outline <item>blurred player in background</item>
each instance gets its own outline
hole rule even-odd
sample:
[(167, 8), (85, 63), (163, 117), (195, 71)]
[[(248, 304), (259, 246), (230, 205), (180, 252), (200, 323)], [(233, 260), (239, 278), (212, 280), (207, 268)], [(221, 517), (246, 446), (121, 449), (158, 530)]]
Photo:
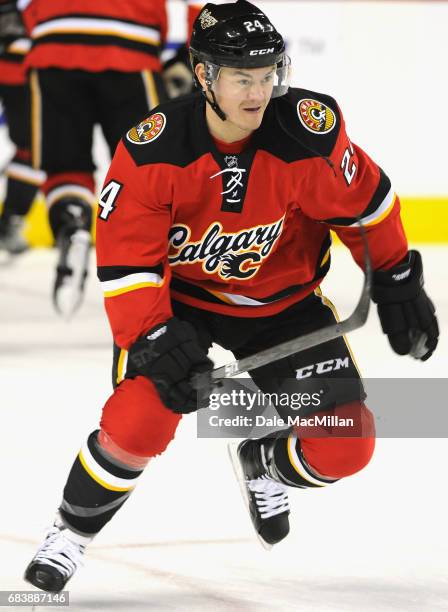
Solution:
[[(409, 251), (400, 216), (400, 204), (388, 177), (362, 149), (349, 141), (341, 111), (332, 96), (289, 86), (290, 63), (283, 38), (260, 9), (245, 0), (220, 5), (206, 4), (195, 21), (190, 47), (194, 76), (199, 92), (162, 105), (123, 136), (112, 161), (99, 202), (97, 226), (98, 273), (115, 344), (113, 375), (115, 389), (104, 407), (99, 429), (89, 435), (70, 471), (56, 520), (26, 571), (25, 579), (46, 591), (60, 591), (82, 563), (85, 548), (128, 499), (149, 460), (165, 451), (183, 415), (201, 407), (192, 377), (213, 367), (206, 354), (214, 341), (240, 359), (336, 323), (333, 308), (319, 288), (330, 267), (330, 228), (335, 230), (361, 268), (364, 262), (364, 245), (356, 219), (362, 218), (374, 271), (372, 295), (384, 330), (394, 351), (426, 361), (439, 343), (435, 310), (423, 287), (422, 259), (417, 251)], [(352, 421), (352, 425), (290, 427), (265, 437), (243, 440), (231, 454), (256, 533), (267, 548), (281, 541), (289, 532), (288, 486), (320, 489), (361, 471), (369, 462), (375, 446), (374, 425), (354, 358), (345, 339), (340, 337), (253, 370), (250, 375), (260, 390), (273, 396), (301, 392), (316, 393), (320, 398), (308, 415)], [(284, 419), (298, 415), (290, 404), (274, 406)], [(163, 490), (151, 497), (163, 504)], [(179, 477), (185, 476), (180, 460)]]
[(10, 139), (15, 146), (15, 152), (5, 170), (6, 181), (6, 193), (0, 218), (0, 250), (4, 250), (13, 256), (27, 250), (28, 245), (23, 235), (24, 218), (29, 211), (44, 176), (42, 172), (31, 168), (31, 133), (30, 94), (24, 61), (25, 56), (31, 44), (19, 13), (14, 2), (0, 1), (0, 100), (3, 106)]
[(161, 69), (160, 53), (166, 37), (167, 21), (165, 0), (99, 0), (95, 3), (88, 0), (22, 0), (19, 4), (32, 39), (32, 46), (25, 63), (30, 72), (33, 120), (32, 167), (45, 170), (48, 176), (43, 188), (47, 203), (50, 225), (59, 253), (53, 295), (55, 309), (64, 316), (70, 317), (81, 304), (87, 271), (92, 213), (96, 202), (92, 153), (93, 128), (96, 123), (100, 125), (111, 155), (124, 131), (166, 97), (160, 73)]

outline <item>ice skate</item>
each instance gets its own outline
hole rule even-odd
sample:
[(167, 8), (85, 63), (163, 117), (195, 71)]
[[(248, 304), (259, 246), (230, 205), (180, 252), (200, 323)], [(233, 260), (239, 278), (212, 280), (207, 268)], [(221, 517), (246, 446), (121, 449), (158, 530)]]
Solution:
[(26, 251), (29, 247), (29, 245), (22, 233), (23, 230), (24, 220), (22, 216), (13, 215), (7, 218), (0, 219), (0, 250), (5, 250), (11, 255), (18, 255)]
[(268, 550), (287, 536), (289, 532), (289, 505), (287, 491), (287, 487), (272, 476), (270, 472), (263, 441), (259, 440), (244, 440), (242, 443), (229, 445), (229, 453), (238, 482), (246, 505), (249, 511), (252, 522), (258, 537), (264, 548)]
[(57, 312), (67, 318), (71, 317), (81, 304), (83, 297), (85, 281), (87, 276), (88, 261), (90, 246), (90, 235), (88, 231), (84, 229), (78, 229), (71, 233), (66, 233), (62, 232), (58, 239), (58, 247), (60, 252), (53, 294), (53, 300), (55, 308)]
[(24, 579), (36, 587), (45, 591), (54, 592), (60, 592), (79, 567), (83, 565), (83, 555), (90, 538), (79, 536), (65, 527), (61, 520), (57, 517), (53, 526), (47, 531), (45, 540), (26, 569)]

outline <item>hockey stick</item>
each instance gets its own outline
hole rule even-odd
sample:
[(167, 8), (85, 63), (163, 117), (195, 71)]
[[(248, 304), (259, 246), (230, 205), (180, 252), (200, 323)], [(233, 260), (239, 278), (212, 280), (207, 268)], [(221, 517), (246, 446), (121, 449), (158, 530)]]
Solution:
[(361, 294), (355, 309), (348, 318), (315, 331), (264, 350), (244, 358), (229, 363), (213, 370), (209, 373), (197, 375), (194, 384), (195, 388), (204, 387), (212, 381), (216, 381), (220, 379), (230, 378), (276, 361), (317, 345), (335, 339), (363, 326), (367, 319), (370, 305), (370, 298), (372, 282), (372, 269), (365, 230), (359, 218), (358, 223), (364, 246), (364, 280)]

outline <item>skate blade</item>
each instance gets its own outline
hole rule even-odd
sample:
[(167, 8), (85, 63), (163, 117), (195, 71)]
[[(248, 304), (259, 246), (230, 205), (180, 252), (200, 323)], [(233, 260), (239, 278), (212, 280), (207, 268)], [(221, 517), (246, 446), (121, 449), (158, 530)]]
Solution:
[(80, 230), (74, 234), (67, 258), (67, 267), (72, 270), (72, 274), (62, 279), (60, 286), (54, 290), (53, 297), (53, 302), (57, 313), (67, 320), (71, 318), (80, 307), (84, 298), (84, 287), (89, 263), (90, 247), (90, 236), (88, 231)]
[[(245, 478), (238, 455), (238, 449), (239, 443), (228, 443), (228, 451), (230, 459), (240, 490), (246, 508), (250, 517), (250, 499), (247, 490)], [(252, 526), (259, 541), (265, 550), (270, 551), (274, 546), (265, 541), (256, 530), (251, 520)]]
[(69, 321), (75, 313), (80, 308), (83, 298), (83, 293), (75, 286), (64, 286), (59, 288), (53, 301), (56, 312), (66, 320)]

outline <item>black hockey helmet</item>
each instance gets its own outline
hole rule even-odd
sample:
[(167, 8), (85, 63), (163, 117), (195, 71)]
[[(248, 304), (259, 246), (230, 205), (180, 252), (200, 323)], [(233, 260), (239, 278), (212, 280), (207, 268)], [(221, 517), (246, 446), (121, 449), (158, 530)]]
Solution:
[(203, 8), (194, 23), (190, 44), (190, 50), (195, 63), (208, 61), (223, 67), (233, 67), (254, 68), (280, 64), (284, 60), (285, 50), (285, 44), (283, 38), (262, 11), (246, 0), (239, 0), (235, 3), (229, 3), (218, 5), (207, 3)]
[[(207, 101), (223, 121), (227, 118), (217, 103), (214, 91), (214, 83), (218, 80), (221, 68), (258, 68), (270, 66), (277, 66), (271, 98), (282, 96), (288, 92), (290, 77), (290, 60), (285, 51), (285, 44), (283, 38), (262, 11), (246, 0), (237, 0), (237, 2), (217, 5), (209, 2), (204, 6), (195, 21), (190, 42), (190, 57), (195, 83), (201, 90)], [(202, 62), (205, 67), (205, 79), (207, 90), (211, 93), (212, 101), (206, 96), (195, 73), (195, 67)]]

